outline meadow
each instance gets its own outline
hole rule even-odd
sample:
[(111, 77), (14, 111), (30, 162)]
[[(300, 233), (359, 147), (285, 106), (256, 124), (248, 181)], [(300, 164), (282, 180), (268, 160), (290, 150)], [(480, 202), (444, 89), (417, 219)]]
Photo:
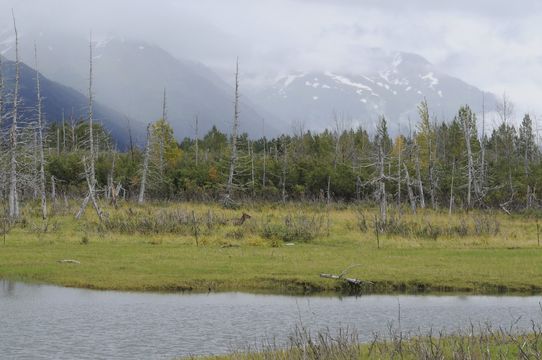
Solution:
[[(406, 208), (391, 210), (386, 224), (376, 220), (376, 207), (352, 204), (296, 203), (279, 204), (247, 203), (236, 209), (225, 209), (217, 204), (189, 203), (149, 203), (142, 206), (127, 202), (116, 208), (104, 207), (107, 217), (101, 223), (90, 207), (80, 221), (73, 218), (79, 204), (75, 202), (57, 203), (52, 209), (48, 220), (42, 221), (38, 204), (25, 204), (20, 220), (14, 224), (4, 221), (0, 225), (3, 235), (0, 239), (0, 278), (84, 288), (144, 291), (240, 291), (305, 294), (332, 292), (415, 292), (536, 293), (542, 289), (542, 249), (539, 242), (538, 212), (510, 215), (496, 211), (475, 211), (451, 214), (430, 210), (421, 210), (415, 215)], [(339, 274), (348, 267), (347, 277), (364, 280), (361, 286), (354, 287), (341, 280), (321, 278), (320, 273)], [(240, 225), (243, 212), (251, 216)]]

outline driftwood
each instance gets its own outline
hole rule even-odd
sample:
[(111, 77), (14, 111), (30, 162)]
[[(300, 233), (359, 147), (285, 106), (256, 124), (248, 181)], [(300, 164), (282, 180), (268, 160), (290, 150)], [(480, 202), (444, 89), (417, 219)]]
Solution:
[(71, 259), (61, 259), (63, 260), (58, 260), (58, 263), (77, 264), (80, 264), (80, 261), (75, 260)]
[(369, 281), (353, 278), (349, 278), (345, 277), (345, 276), (350, 269), (354, 267), (361, 266), (360, 264), (356, 264), (350, 266), (341, 272), (339, 275), (323, 273), (320, 274), (320, 277), (338, 280), (343, 280), (347, 282), (349, 284), (355, 286), (359, 286), (363, 284), (374, 284), (370, 281)]

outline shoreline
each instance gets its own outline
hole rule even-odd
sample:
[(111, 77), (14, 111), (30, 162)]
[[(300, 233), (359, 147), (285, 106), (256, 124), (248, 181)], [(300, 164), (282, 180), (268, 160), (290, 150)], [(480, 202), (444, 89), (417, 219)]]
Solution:
[(495, 284), (486, 284), (482, 287), (470, 288), (456, 288), (448, 286), (433, 286), (419, 283), (413, 284), (382, 282), (376, 282), (373, 286), (354, 289), (338, 284), (332, 287), (324, 287), (316, 283), (294, 281), (290, 282), (277, 279), (269, 279), (266, 284), (281, 283), (283, 286), (262, 286), (258, 287), (240, 286), (234, 287), (212, 281), (199, 281), (195, 283), (164, 285), (150, 285), (130, 287), (124, 286), (116, 287), (104, 286), (88, 283), (66, 283), (19, 277), (21, 278), (0, 277), (0, 281), (23, 283), (28, 285), (61, 287), (73, 289), (103, 291), (120, 292), (168, 294), (197, 295), (232, 293), (241, 293), (255, 295), (287, 296), (326, 297), (346, 297), (400, 295), (415, 296), (533, 296), (542, 295), (542, 287), (529, 289), (525, 287), (510, 288)]

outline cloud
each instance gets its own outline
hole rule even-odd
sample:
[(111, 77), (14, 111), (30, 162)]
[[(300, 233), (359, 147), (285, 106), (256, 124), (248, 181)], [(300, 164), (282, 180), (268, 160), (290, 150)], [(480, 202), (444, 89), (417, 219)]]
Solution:
[(90, 2), (63, 0), (51, 0), (40, 2), (33, 0), (0, 0), (0, 22), (9, 25), (9, 8), (14, 8), (22, 33), (33, 40), (42, 31), (62, 31), (87, 37), (91, 28), (97, 37), (109, 34), (121, 35), (157, 44), (179, 57), (200, 61), (212, 67), (227, 80), (231, 79), (235, 57), (239, 55), (246, 83), (254, 85), (274, 79), (278, 74), (294, 70), (329, 70), (359, 72), (368, 67), (367, 50), (373, 47), (417, 53), (425, 57), (443, 70), (477, 86), (498, 94), (506, 91), (521, 108), (542, 112), (538, 99), (542, 97), (538, 84), (542, 83), (542, 28), (538, 25), (542, 14), (542, 3), (538, 0), (521, 0), (521, 6), (514, 2), (498, 0), (459, 0), (453, 1), (405, 0), (237, 0), (159, 1), (97, 0)]

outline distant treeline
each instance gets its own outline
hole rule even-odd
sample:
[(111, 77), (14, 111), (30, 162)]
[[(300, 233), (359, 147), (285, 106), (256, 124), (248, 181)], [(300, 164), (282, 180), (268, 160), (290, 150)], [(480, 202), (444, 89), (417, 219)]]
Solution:
[(194, 124), (195, 134), (178, 143), (168, 122), (165, 89), (162, 117), (148, 126), (145, 148), (134, 147), (129, 125), (126, 131), (130, 146), (128, 151), (117, 152), (112, 138), (94, 118), (93, 95), (93, 42), (89, 40), (88, 116), (85, 120), (45, 123), (37, 47), (35, 54), (36, 108), (22, 113), (19, 42), (15, 18), (13, 14), (13, 27), (15, 38), (15, 76), (12, 91), (7, 91), (0, 63), (0, 191), (4, 200), (5, 218), (16, 219), (20, 216), (20, 201), (40, 199), (42, 218), (47, 219), (49, 198), (57, 203), (59, 197), (79, 197), (83, 199), (77, 218), (81, 216), (90, 203), (101, 220), (104, 216), (99, 203), (104, 199), (115, 204), (121, 199), (137, 199), (139, 204), (149, 200), (182, 200), (221, 201), (226, 206), (235, 206), (237, 202), (245, 200), (288, 201), (353, 201), (379, 204), (380, 220), (386, 225), (388, 208), (393, 204), (409, 206), (414, 213), (419, 208), (447, 209), (498, 208), (506, 212), (540, 206), (537, 192), (542, 181), (542, 170), (540, 152), (531, 117), (527, 113), (518, 128), (512, 121), (513, 106), (505, 96), (496, 108), (501, 121), (490, 133), (486, 133), (485, 115), (480, 121), (468, 106), (461, 107), (452, 121), (447, 123), (431, 118), (428, 103), (424, 101), (418, 106), (419, 118), (417, 125), (405, 135), (390, 138), (385, 117), (379, 119), (375, 135), (362, 128), (351, 129), (346, 120), (335, 116), (333, 129), (318, 133), (299, 129), (294, 133), (272, 138), (251, 139), (239, 131), (239, 70), (236, 64), (232, 134), (228, 135), (213, 128), (200, 139), (197, 116)]
[[(451, 209), (484, 208), (498, 208), (508, 211), (540, 206), (536, 190), (542, 187), (542, 170), (540, 153), (530, 115), (525, 115), (519, 127), (514, 126), (506, 109), (510, 104), (504, 98), (500, 124), (488, 134), (476, 128), (482, 124), (468, 106), (461, 107), (453, 121), (447, 123), (430, 120), (427, 102), (422, 102), (419, 107), (420, 120), (410, 134), (389, 138), (386, 119), (381, 118), (374, 137), (364, 128), (347, 129), (340, 118), (335, 118), (335, 128), (321, 133), (306, 131), (274, 138), (251, 139), (245, 134), (238, 136), (236, 143), (237, 158), (234, 174), (233, 201), (246, 199), (280, 201), (372, 201), (385, 207), (394, 204), (405, 204), (413, 209), (426, 207)], [(179, 143), (175, 140), (171, 126), (163, 118), (150, 125), (149, 134), (146, 198), (160, 200), (175, 199), (221, 201), (228, 180), (233, 138), (214, 128), (200, 138), (188, 137)], [(47, 179), (56, 178), (57, 193), (81, 196), (87, 191), (82, 158), (88, 153), (88, 124), (82, 121), (77, 123), (51, 123), (47, 130)], [(97, 188), (107, 195), (109, 187), (121, 185), (119, 195), (128, 199), (136, 198), (140, 192), (145, 150), (132, 146), (127, 152), (115, 152), (112, 139), (95, 123), (96, 172)]]

